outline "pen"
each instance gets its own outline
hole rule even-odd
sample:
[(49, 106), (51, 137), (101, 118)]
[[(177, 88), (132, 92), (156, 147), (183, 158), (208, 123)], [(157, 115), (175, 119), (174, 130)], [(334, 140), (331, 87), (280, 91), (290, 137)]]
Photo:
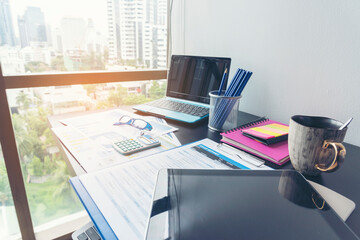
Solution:
[(223, 75), (220, 86), (218, 92), (218, 96), (220, 96), (225, 82), (227, 72), (227, 68), (226, 68)]
[(217, 146), (218, 148), (225, 152), (229, 154), (233, 154), (222, 149), (221, 148), (221, 147), (225, 147), (233, 151), (235, 153), (232, 153), (238, 157), (242, 160), (253, 165), (257, 167), (260, 167), (265, 164), (265, 161), (244, 151), (233, 147), (223, 143), (219, 143)]

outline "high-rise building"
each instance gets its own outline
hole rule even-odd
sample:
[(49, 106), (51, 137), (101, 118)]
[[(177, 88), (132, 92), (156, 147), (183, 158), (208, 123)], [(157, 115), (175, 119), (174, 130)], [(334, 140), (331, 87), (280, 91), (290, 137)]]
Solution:
[(62, 53), (63, 51), (62, 40), (62, 36), (61, 29), (59, 28), (55, 28), (52, 32), (53, 45), (52, 45), (57, 52)]
[(46, 37), (48, 45), (49, 46), (53, 46), (52, 31), (51, 25), (46, 25)]
[(86, 48), (85, 42), (87, 27), (85, 20), (81, 18), (69, 17), (64, 17), (61, 21), (61, 30), (62, 42), (62, 46), (64, 53), (71, 51), (84, 51)]
[(30, 7), (28, 6), (25, 11), (23, 16), (22, 17), (18, 17), (18, 24), (20, 36), (21, 47), (25, 47), (30, 45), (30, 42), (46, 42), (47, 40), (46, 27), (45, 22), (44, 15), (40, 8), (38, 7)]
[(127, 61), (131, 60), (135, 61), (136, 65), (145, 65), (153, 68), (166, 67), (167, 27), (167, 0), (136, 0), (132, 1), (122, 0), (108, 0), (107, 4), (108, 14), (108, 27), (109, 63), (115, 63), (122, 60)]
[(108, 41), (109, 55), (108, 59), (109, 63), (114, 64), (119, 60), (121, 56), (120, 45), (121, 40), (120, 29), (120, 25), (119, 0), (108, 0), (107, 3), (107, 10), (108, 32)]
[(0, 46), (5, 45), (15, 46), (15, 40), (13, 26), (11, 13), (10, 11), (9, 0), (0, 0)]
[(25, 20), (24, 18), (20, 17), (18, 17), (17, 22), (18, 22), (18, 26), (20, 37), (20, 44), (22, 48), (29, 46), (29, 41), (26, 27)]
[[(95, 25), (92, 19), (88, 19), (87, 23), (83, 18), (65, 17), (61, 21), (61, 40), (64, 58), (64, 64), (66, 68), (70, 71), (75, 71), (81, 69), (91, 68), (95, 68), (99, 70), (103, 68), (102, 57), (105, 47), (105, 41), (103, 37), (99, 32), (95, 30)], [(89, 57), (92, 58), (91, 63), (97, 65), (98, 69), (94, 66), (90, 66)], [(93, 60), (95, 56), (97, 60)]]
[(106, 43), (105, 39), (103, 37), (100, 32), (96, 31), (93, 20), (91, 19), (92, 18), (88, 19), (86, 34), (86, 43), (85, 41), (86, 47), (86, 52), (89, 54), (102, 55), (102, 54), (104, 51), (104, 46)]
[(144, 41), (145, 45), (145, 61), (146, 65), (155, 68), (166, 68), (167, 50), (167, 0), (147, 0), (146, 17), (145, 28), (145, 32), (144, 32), (146, 40)]

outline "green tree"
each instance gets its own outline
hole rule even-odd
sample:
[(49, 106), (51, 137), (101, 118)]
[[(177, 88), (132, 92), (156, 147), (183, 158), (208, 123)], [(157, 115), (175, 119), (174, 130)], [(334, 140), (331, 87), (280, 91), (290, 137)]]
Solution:
[(43, 173), (44, 175), (51, 174), (55, 171), (56, 171), (57, 165), (55, 160), (53, 156), (46, 155), (44, 158), (43, 171)]
[(24, 118), (23, 118), (18, 114), (12, 114), (12, 121), (15, 135), (15, 139), (17, 144), (18, 149), (20, 158), (21, 161), (25, 162), (25, 158), (26, 156), (30, 156), (32, 154), (33, 144), (29, 137), (28, 138), (28, 134), (26, 126), (26, 122)]
[(32, 144), (32, 155), (34, 155), (41, 159), (42, 163), (44, 160), (44, 158), (46, 154), (46, 148), (49, 147), (42, 143), (47, 140), (45, 135), (44, 137), (44, 132), (48, 129), (47, 118), (47, 114), (48, 116), (47, 110), (41, 107), (37, 107), (37, 111), (29, 111), (25, 113), (27, 133), (27, 137)]
[(35, 99), (33, 101), (34, 104), (38, 106), (42, 105), (43, 104), (43, 100), (41, 96), (38, 92), (34, 92), (34, 95)]
[(56, 143), (54, 139), (53, 135), (50, 129), (48, 127), (43, 133), (43, 139), (44, 137), (43, 144), (45, 148), (47, 148), (52, 146), (56, 146)]
[(110, 91), (107, 101), (113, 106), (121, 106), (119, 105), (123, 104), (124, 100), (127, 96), (127, 92), (126, 88), (125, 88), (120, 85), (118, 85), (116, 90), (114, 90)]
[(25, 114), (27, 123), (27, 125), (26, 123), (27, 129), (34, 131), (35, 136), (39, 138), (40, 137), (42, 136), (44, 131), (48, 128), (47, 118), (48, 114), (46, 110), (41, 107), (39, 107), (38, 106), (37, 111), (30, 111)]
[(41, 72), (50, 71), (51, 69), (46, 63), (38, 61), (30, 61), (32, 62), (28, 62), (25, 66), (25, 70), (28, 72), (29, 71), (32, 73), (36, 73)]
[(86, 55), (81, 57), (81, 63), (79, 71), (80, 70), (105, 70), (105, 64), (103, 60), (101, 55), (96, 55), (92, 52), (90, 55)]
[[(9, 205), (11, 200), (11, 192), (5, 167), (3, 160), (0, 156), (0, 200), (2, 210), (1, 208), (2, 215), (1, 218), (6, 221), (2, 222), (4, 229), (8, 229), (7, 214), (6, 209), (6, 205)], [(0, 149), (0, 154), (1, 156), (1, 147)]]
[(147, 102), (148, 100), (144, 95), (140, 94), (130, 94), (132, 95), (129, 95), (123, 100), (123, 104), (126, 105), (132, 105), (141, 104)]
[[(47, 148), (56, 145), (51, 132), (47, 125), (47, 116), (50, 110), (39, 106), (36, 112), (34, 108), (29, 111), (24, 111), (22, 115), (16, 114), (12, 114), (12, 120), (19, 152), (22, 160), (21, 165), (25, 180), (28, 174), (36, 176), (49, 175), (44, 182), (40, 184), (34, 183), (25, 183), (28, 194), (29, 204), (33, 214), (33, 220), (35, 224), (41, 224), (81, 209), (81, 205), (77, 199), (68, 182), (69, 176), (66, 166), (59, 154), (52, 154), (48, 153)], [(0, 199), (4, 199), (4, 201), (10, 201), (8, 195), (4, 195), (2, 190), (1, 182), (5, 182), (0, 179)], [(0, 177), (5, 176), (1, 171)]]
[(51, 60), (51, 66), (52, 70), (61, 71), (67, 71), (67, 70), (64, 64), (64, 60), (63, 56), (57, 56)]
[(154, 81), (153, 80), (152, 85), (149, 90), (149, 97), (152, 99), (158, 99), (164, 97), (166, 89), (166, 84), (164, 84), (160, 85), (158, 81)]
[(60, 199), (63, 203), (68, 204), (72, 204), (77, 198), (69, 183), (70, 174), (69, 173), (66, 165), (65, 162), (61, 161), (56, 161), (57, 166), (56, 171), (54, 176), (54, 180), (57, 186), (56, 190), (53, 193), (53, 197), (56, 198)]
[(113, 107), (113, 106), (109, 101), (105, 100), (101, 101), (98, 101), (96, 104), (96, 109), (104, 109)]
[(126, 66), (131, 66), (136, 67), (137, 65), (135, 58), (134, 60), (125, 60), (124, 62)]
[(85, 84), (87, 85), (83, 85), (84, 89), (87, 91), (87, 95), (90, 96), (94, 94), (95, 94), (97, 86), (97, 84)]
[(20, 91), (18, 95), (16, 97), (16, 102), (20, 107), (22, 109), (26, 109), (30, 106), (31, 102), (31, 100), (28, 94), (27, 95), (24, 91)]
[(0, 201), (3, 207), (4, 206), (5, 206), (7, 202), (11, 199), (11, 193), (7, 175), (5, 166), (3, 161), (4, 160), (0, 161)]
[(33, 157), (31, 161), (28, 165), (27, 167), (28, 171), (29, 174), (33, 176), (42, 176), (43, 174), (43, 164), (40, 159), (36, 156), (33, 156)]
[(107, 100), (111, 105), (116, 106), (120, 106), (122, 103), (123, 95), (122, 97), (119, 93), (118, 95), (118, 91), (114, 90), (111, 90), (109, 93), (108, 99)]

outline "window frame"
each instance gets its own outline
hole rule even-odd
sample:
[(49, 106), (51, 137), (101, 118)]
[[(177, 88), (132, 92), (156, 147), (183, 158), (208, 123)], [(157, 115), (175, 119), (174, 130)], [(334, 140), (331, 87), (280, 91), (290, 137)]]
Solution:
[[(167, 78), (167, 70), (145, 70), (117, 72), (86, 72), (66, 73), (44, 74), (17, 75), (15, 76), (3, 76), (0, 64), (0, 113), (0, 139), (5, 163), (8, 175), (11, 190), (22, 239), (44, 239), (51, 234), (46, 232), (46, 230), (40, 230), (40, 232), (35, 234), (35, 230), (33, 226), (23, 178), (18, 154), (15, 139), (14, 131), (12, 126), (10, 110), (7, 99), (6, 90), (20, 88), (27, 88), (70, 85), (85, 84), (93, 84), (115, 82), (124, 82), (150, 80), (159, 80)], [(64, 235), (59, 237), (67, 236), (74, 230), (74, 223), (80, 219), (75, 219), (61, 225), (64, 230)]]
[[(81, 213), (69, 221), (58, 223), (58, 225), (45, 229), (34, 229), (31, 216), (23, 177), (12, 124), (10, 108), (7, 99), (6, 90), (20, 88), (45, 87), (84, 84), (94, 84), (114, 82), (123, 82), (149, 80), (158, 80), (167, 79), (167, 69), (161, 70), (145, 70), (112, 72), (100, 71), (41, 74), (36, 74), (9, 76), (4, 76), (0, 65), (0, 142), (2, 150), (10, 187), (21, 234), (20, 238), (27, 240), (40, 239), (56, 238), (53, 234), (55, 229), (58, 233), (57, 239), (69, 239), (72, 232), (78, 229), (79, 224), (83, 225), (87, 222), (89, 218), (87, 214)], [(171, 18), (173, 0), (167, 0), (167, 68), (169, 65), (172, 44), (171, 35), (172, 35), (171, 28), (172, 23)]]

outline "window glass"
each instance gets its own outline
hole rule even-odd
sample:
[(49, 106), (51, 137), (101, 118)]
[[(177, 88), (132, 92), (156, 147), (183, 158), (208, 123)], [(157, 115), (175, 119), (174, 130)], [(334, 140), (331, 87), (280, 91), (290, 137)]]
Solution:
[(2, 151), (0, 145), (0, 239), (11, 239), (14, 237), (19, 236), (20, 231), (16, 214), (14, 206), (10, 188), (7, 174), (3, 156)]
[(4, 75), (31, 74), (29, 73), (103, 70), (116, 71), (142, 69), (165, 69), (166, 65), (167, 35), (167, 0), (101, 0), (97, 1), (73, 0), (52, 1), (44, 0), (0, 0), (0, 59)]
[(71, 113), (78, 112), (84, 112), (99, 109), (105, 109), (128, 105), (138, 104), (157, 99), (165, 96), (166, 80), (149, 81), (144, 81), (66, 86), (16, 89), (7, 90), (7, 96), (11, 112), (12, 121), (28, 199), (34, 227), (47, 223), (52, 220), (81, 211), (83, 208), (75, 193), (68, 182), (70, 175), (65, 160), (65, 156), (61, 152), (61, 148), (52, 134), (48, 120), (48, 116), (64, 114), (71, 117)]
[(70, 176), (66, 165), (53, 137), (47, 121), (47, 116), (52, 114), (51, 106), (47, 105), (39, 93), (33, 89), (17, 89), (7, 91), (8, 100), (11, 111), (12, 122), (24, 180), (33, 223), (34, 227), (58, 218), (64, 216), (83, 210), (82, 206), (71, 187), (68, 181)]

